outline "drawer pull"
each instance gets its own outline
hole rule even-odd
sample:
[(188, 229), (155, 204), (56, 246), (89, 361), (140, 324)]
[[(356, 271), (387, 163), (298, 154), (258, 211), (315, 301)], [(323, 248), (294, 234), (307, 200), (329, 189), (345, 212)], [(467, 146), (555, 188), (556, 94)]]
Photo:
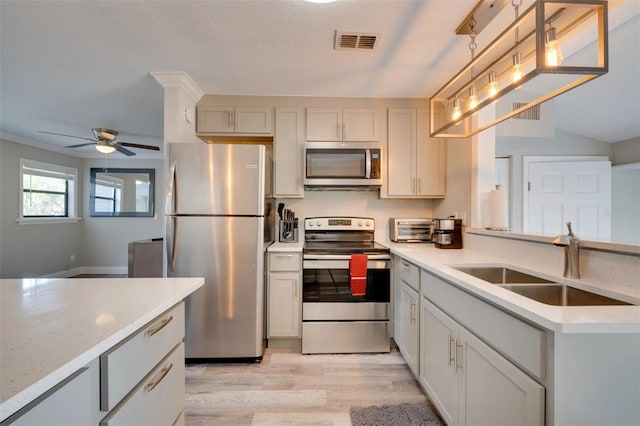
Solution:
[(152, 336), (161, 330), (173, 320), (173, 316), (172, 316), (164, 318), (158, 325), (152, 327), (145, 331), (145, 336), (150, 337)]
[(173, 367), (173, 363), (172, 363), (162, 369), (159, 373), (159, 377), (151, 382), (147, 384), (145, 388), (147, 392), (151, 392), (166, 376), (172, 368)]
[(277, 258), (282, 259), (288, 259), (293, 257), (293, 255), (292, 254), (289, 254), (285, 255), (276, 255)]

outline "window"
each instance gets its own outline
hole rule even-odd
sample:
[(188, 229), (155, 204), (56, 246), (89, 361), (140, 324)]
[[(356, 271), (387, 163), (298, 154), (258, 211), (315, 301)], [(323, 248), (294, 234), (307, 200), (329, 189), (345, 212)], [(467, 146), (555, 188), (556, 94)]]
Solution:
[(77, 196), (76, 185), (78, 173), (77, 169), (51, 164), (25, 159), (20, 159), (20, 214), (19, 221), (30, 222), (77, 220)]

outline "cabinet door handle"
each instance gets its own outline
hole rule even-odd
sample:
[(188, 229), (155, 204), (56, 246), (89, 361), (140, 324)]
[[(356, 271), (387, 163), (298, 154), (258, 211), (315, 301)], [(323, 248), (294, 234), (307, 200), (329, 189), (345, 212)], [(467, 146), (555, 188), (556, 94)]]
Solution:
[(414, 177), (412, 180), (412, 193), (415, 193), (416, 191), (416, 180)]
[(401, 260), (401, 264), (406, 267), (410, 267), (410, 264), (407, 262), (403, 260)]
[(413, 302), (411, 304), (411, 321), (412, 323), (416, 321), (416, 304), (417, 303)]
[(145, 331), (145, 336), (150, 337), (157, 333), (170, 323), (173, 319), (173, 316), (169, 316), (162, 319), (161, 322), (156, 325), (153, 326)]
[(417, 181), (418, 182), (418, 186), (417, 193), (418, 195), (421, 194), (421, 181), (419, 177)]
[(459, 343), (458, 339), (455, 339), (455, 370), (462, 369), (464, 365), (463, 355), (464, 353), (464, 345), (461, 343)]
[[(455, 339), (450, 333), (449, 335), (449, 366), (453, 366), (452, 365), (455, 360), (455, 354), (454, 356), (455, 350)], [(453, 350), (452, 348), (452, 343), (454, 346)]]
[(342, 138), (343, 140), (346, 139), (346, 126), (343, 122), (342, 127)]
[(172, 368), (173, 367), (173, 363), (172, 363), (167, 366), (163, 367), (163, 368), (159, 373), (159, 375), (157, 379), (153, 380), (147, 384), (145, 388), (147, 392), (151, 392), (156, 386), (162, 382), (162, 381), (167, 375)]

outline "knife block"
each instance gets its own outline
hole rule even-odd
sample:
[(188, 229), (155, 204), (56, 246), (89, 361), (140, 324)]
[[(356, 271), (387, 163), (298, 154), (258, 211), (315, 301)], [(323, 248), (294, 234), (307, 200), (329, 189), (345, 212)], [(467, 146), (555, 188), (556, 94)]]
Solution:
[(283, 220), (279, 220), (279, 242), (288, 243), (298, 243), (298, 229), (295, 225), (295, 221)]

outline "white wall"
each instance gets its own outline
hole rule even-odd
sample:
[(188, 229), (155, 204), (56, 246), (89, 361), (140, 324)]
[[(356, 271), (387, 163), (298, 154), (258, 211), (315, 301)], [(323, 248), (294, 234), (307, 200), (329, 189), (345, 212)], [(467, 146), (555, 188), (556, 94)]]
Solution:
[[(89, 217), (89, 175), (91, 167), (104, 167), (104, 159), (83, 159), (5, 140), (0, 140), (0, 278), (35, 277), (49, 275), (67, 276), (82, 272), (126, 273), (128, 243), (135, 240), (161, 237), (163, 233), (162, 200), (163, 176), (163, 160), (118, 159), (111, 155), (108, 162), (109, 167), (156, 168), (156, 218), (121, 218)], [(16, 222), (19, 212), (19, 158), (25, 158), (79, 169), (79, 216), (83, 219), (76, 223), (36, 224), (20, 225)], [(70, 261), (71, 255), (75, 255), (75, 262)]]
[(556, 131), (556, 136), (552, 138), (541, 138), (519, 137), (515, 138), (503, 137), (496, 137), (495, 156), (511, 156), (511, 192), (510, 196), (511, 224), (510, 229), (514, 232), (522, 232), (522, 210), (523, 196), (522, 192), (523, 156), (531, 155), (542, 156), (553, 156), (570, 155), (574, 156), (591, 155), (599, 155), (610, 156), (612, 148), (610, 143), (598, 141), (567, 133)]
[(117, 168), (155, 168), (155, 217), (89, 217), (89, 190), (88, 185), (91, 167), (105, 167), (105, 159), (85, 159), (82, 181), (86, 183), (82, 207), (83, 222), (82, 245), (83, 249), (80, 261), (82, 266), (99, 272), (106, 268), (126, 268), (128, 264), (128, 243), (133, 241), (161, 237), (164, 231), (163, 205), (163, 188), (164, 184), (163, 171), (163, 160), (117, 159), (114, 153), (108, 157), (108, 167)]
[(433, 201), (434, 205), (434, 217), (441, 218), (446, 218), (456, 212), (462, 212), (466, 213), (467, 227), (471, 216), (471, 174), (472, 170), (471, 155), (472, 140), (468, 138), (466, 139), (447, 139), (446, 167), (446, 198)]
[[(378, 191), (305, 191), (305, 199), (289, 199), (277, 200), (276, 207), (278, 202), (285, 202), (285, 207), (294, 211), (300, 222), (299, 228), (303, 228), (303, 220), (308, 217), (323, 216), (354, 216), (373, 217), (376, 222), (376, 240), (382, 242), (388, 239), (389, 231), (388, 221), (390, 217), (414, 218), (432, 217), (432, 205), (433, 201), (429, 200), (380, 199)], [(299, 239), (304, 238), (301, 232)]]
[[(76, 254), (76, 265), (81, 260), (77, 257), (82, 253), (83, 242), (82, 237), (82, 222), (50, 224), (18, 224), (19, 206), (19, 159), (23, 158), (75, 168), (79, 170), (79, 176), (82, 176), (82, 161), (78, 158), (0, 139), (0, 278), (37, 277), (77, 266), (70, 263), (70, 255)], [(87, 187), (82, 179), (78, 184), (78, 190), (81, 195)]]
[(636, 168), (618, 168), (614, 167), (612, 170), (612, 203), (611, 216), (612, 220), (611, 237), (612, 241), (636, 245), (640, 245), (640, 166)]
[(618, 142), (612, 145), (612, 156), (611, 158), (613, 165), (640, 163), (640, 138), (636, 138)]

